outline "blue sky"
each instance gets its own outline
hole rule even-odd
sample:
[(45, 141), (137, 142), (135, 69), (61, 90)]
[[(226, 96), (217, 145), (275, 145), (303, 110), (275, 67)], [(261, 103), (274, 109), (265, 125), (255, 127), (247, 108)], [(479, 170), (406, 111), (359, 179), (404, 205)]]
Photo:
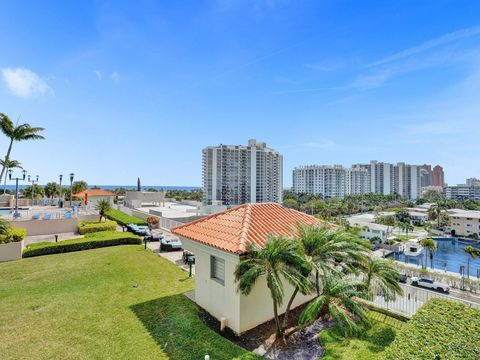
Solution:
[[(117, 184), (134, 185), (139, 175), (144, 185), (201, 185), (201, 148), (222, 143), (245, 144), (250, 137), (263, 141), (283, 154), (285, 186), (290, 186), (292, 167), (305, 164), (353, 164), (374, 159), (391, 162), (443, 164), (449, 184), (462, 183), (466, 177), (480, 176), (480, 2), (474, 1), (280, 1), (268, 0), (178, 1), (31, 1), (0, 1), (0, 110), (12, 118), (46, 128), (47, 141), (15, 144), (13, 156), (44, 183), (72, 171), (90, 184)], [(0, 138), (0, 149), (6, 149), (7, 140)]]

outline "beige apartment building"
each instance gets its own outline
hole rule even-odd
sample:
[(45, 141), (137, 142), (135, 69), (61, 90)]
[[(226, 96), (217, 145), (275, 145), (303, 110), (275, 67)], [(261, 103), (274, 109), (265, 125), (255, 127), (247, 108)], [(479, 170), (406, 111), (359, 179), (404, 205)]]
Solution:
[(480, 211), (465, 210), (457, 209), (453, 209), (448, 211), (449, 219), (449, 226), (454, 236), (479, 236), (480, 230)]

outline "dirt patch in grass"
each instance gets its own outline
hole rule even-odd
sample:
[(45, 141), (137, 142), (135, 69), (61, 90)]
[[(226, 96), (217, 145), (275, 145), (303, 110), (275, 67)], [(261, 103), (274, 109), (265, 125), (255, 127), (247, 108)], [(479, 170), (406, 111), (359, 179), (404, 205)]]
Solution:
[[(290, 360), (293, 359), (315, 360), (322, 356), (324, 351), (319, 340), (319, 334), (321, 330), (332, 326), (332, 324), (321, 320), (317, 320), (311, 325), (296, 331), (286, 338), (286, 342), (281, 339), (277, 339), (275, 333), (275, 324), (274, 320), (269, 321), (258, 326), (238, 336), (228, 328), (222, 332), (220, 330), (220, 322), (204, 310), (200, 308), (199, 315), (203, 322), (216, 332), (226, 338), (245, 349), (251, 351), (268, 359)], [(288, 332), (294, 329), (304, 305), (291, 310)]]

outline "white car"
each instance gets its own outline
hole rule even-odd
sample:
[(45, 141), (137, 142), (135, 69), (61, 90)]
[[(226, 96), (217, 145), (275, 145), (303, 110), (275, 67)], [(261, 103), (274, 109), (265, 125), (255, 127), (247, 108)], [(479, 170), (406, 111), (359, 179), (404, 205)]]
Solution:
[(449, 289), (450, 290), (448, 285), (444, 283), (438, 282), (428, 278), (424, 278), (412, 277), (411, 281), (412, 285), (421, 287), (434, 290), (440, 291), (445, 293), (449, 293)]

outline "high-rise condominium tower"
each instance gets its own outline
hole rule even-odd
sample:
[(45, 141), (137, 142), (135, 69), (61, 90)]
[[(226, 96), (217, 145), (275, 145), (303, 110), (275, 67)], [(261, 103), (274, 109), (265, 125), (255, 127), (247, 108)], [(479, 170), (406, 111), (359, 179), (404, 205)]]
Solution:
[(225, 205), (231, 206), (246, 203), (269, 202), (281, 202), (283, 187), (283, 158), (278, 152), (267, 147), (265, 143), (251, 139), (247, 146), (241, 145), (227, 145), (211, 146), (203, 149), (203, 187), (205, 204), (212, 204), (220, 201)]
[(372, 161), (368, 164), (356, 164), (349, 168), (345, 168), (340, 165), (326, 166), (328, 165), (313, 165), (296, 167), (293, 171), (293, 189), (295, 193), (321, 194), (326, 198), (342, 198), (347, 195), (373, 193), (387, 195), (396, 193), (409, 199), (416, 199), (420, 193), (420, 167), (416, 165), (409, 165), (404, 163), (392, 164), (375, 161)]

